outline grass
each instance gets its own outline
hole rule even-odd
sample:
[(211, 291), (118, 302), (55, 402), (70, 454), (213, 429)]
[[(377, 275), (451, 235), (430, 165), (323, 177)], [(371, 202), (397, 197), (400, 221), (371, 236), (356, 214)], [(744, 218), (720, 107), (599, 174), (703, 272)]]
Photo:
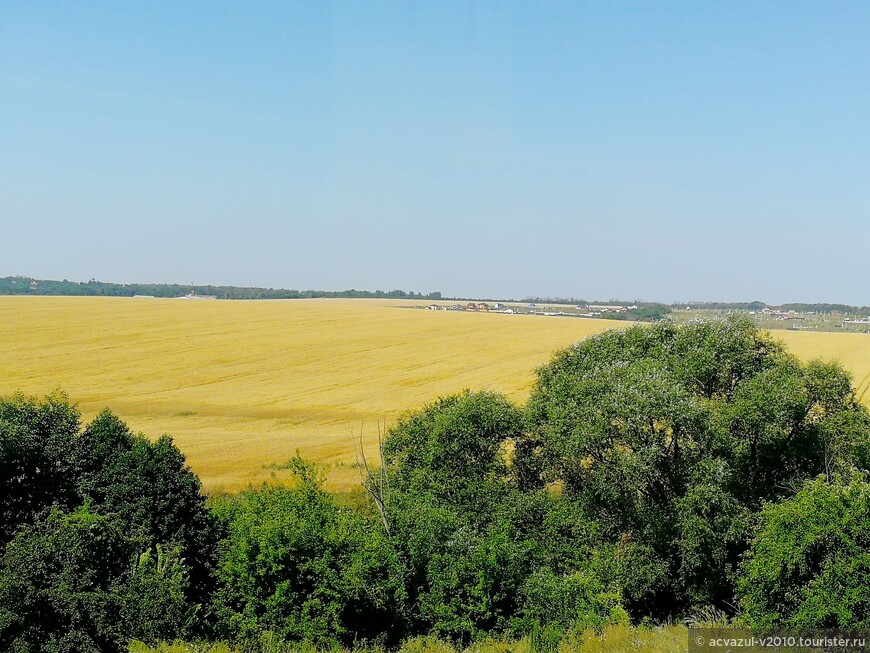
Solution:
[[(371, 459), (375, 459), (378, 422), (392, 422), (403, 411), (464, 388), (492, 388), (522, 403), (529, 393), (535, 368), (548, 361), (554, 350), (598, 331), (626, 326), (613, 321), (513, 315), (414, 310), (408, 302), (378, 300), (203, 301), (72, 297), (0, 297), (0, 342), (7, 343), (0, 364), (0, 395), (20, 391), (38, 396), (62, 387), (88, 418), (108, 406), (134, 429), (152, 437), (170, 432), (209, 492), (233, 491), (271, 477), (284, 478), (289, 473), (280, 467), (296, 452), (328, 465), (327, 486), (336, 491), (348, 491), (359, 482), (353, 444), (361, 429)], [(860, 394), (870, 402), (870, 341), (866, 335), (776, 331), (801, 358), (837, 358), (854, 373)]]
[[(686, 653), (688, 646), (688, 632), (685, 626), (637, 627), (612, 625), (604, 627), (601, 631), (587, 630), (569, 635), (546, 650), (534, 650), (528, 638), (512, 641), (489, 639), (473, 643), (467, 647), (459, 647), (432, 637), (418, 637), (407, 640), (397, 653)], [(130, 645), (130, 653), (254, 653), (250, 649), (245, 650), (222, 643), (189, 644), (178, 642), (171, 644), (162, 644), (153, 648), (136, 642)], [(318, 653), (317, 649), (308, 644), (301, 643), (283, 643), (264, 637), (261, 645), (256, 649), (256, 653)], [(350, 651), (325, 649), (325, 653), (383, 653), (383, 649), (357, 649)]]

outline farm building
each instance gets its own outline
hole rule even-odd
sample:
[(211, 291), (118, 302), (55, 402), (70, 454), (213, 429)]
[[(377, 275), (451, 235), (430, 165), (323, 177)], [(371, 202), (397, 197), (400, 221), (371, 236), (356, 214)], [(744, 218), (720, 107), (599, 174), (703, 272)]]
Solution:
[(178, 299), (189, 300), (214, 300), (218, 298), (214, 295), (198, 295), (193, 292), (186, 294)]

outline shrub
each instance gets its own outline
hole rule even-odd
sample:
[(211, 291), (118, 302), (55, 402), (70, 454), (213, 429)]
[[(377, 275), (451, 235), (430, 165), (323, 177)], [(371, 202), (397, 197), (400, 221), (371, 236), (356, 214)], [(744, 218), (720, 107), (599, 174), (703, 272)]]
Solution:
[(213, 610), (219, 621), (218, 630), (226, 637), (239, 641), (256, 639), (260, 631), (271, 630), (281, 639), (330, 643), (400, 636), (404, 632), (402, 575), (396, 554), (379, 526), (367, 522), (351, 510), (339, 508), (328, 493), (323, 491), (314, 469), (297, 458), (293, 464), (298, 482), (294, 488), (265, 486), (244, 492), (235, 499), (222, 502), (219, 508), (229, 534), (221, 543), (218, 567), (220, 586), (215, 596)]
[(532, 623), (544, 626), (553, 626), (562, 633), (570, 627), (578, 628), (600, 628), (606, 624), (628, 623), (628, 616), (620, 602), (620, 598), (616, 592), (607, 590), (600, 579), (589, 573), (578, 572), (570, 575), (557, 575), (545, 567), (529, 577), (523, 587), (523, 616)]
[(193, 613), (184, 598), (187, 580), (185, 571), (177, 555), (170, 551), (142, 552), (142, 542), (130, 537), (124, 523), (114, 518), (95, 514), (84, 508), (68, 515), (54, 509), (43, 519), (23, 528), (7, 547), (0, 562), (0, 645), (4, 650), (49, 651), (60, 653), (101, 653), (120, 650), (133, 637), (149, 641), (184, 636)]
[(760, 525), (747, 556), (739, 584), (744, 621), (751, 626), (789, 626), (797, 628), (870, 628), (870, 546), (870, 485), (864, 476), (856, 476), (850, 480), (840, 479), (828, 483), (823, 477), (807, 483), (793, 498), (767, 505), (761, 514)]

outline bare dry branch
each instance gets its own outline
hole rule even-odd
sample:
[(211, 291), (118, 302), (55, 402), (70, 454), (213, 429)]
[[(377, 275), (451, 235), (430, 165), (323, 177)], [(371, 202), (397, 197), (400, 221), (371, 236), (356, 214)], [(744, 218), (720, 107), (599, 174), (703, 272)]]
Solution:
[(390, 535), (390, 528), (387, 510), (388, 479), (383, 450), (383, 433), (380, 421), (378, 421), (378, 444), (380, 460), (380, 469), (375, 473), (369, 466), (365, 453), (362, 424), (360, 430), (358, 440), (355, 440), (357, 459), (357, 466), (359, 471), (361, 485), (372, 498), (379, 513), (386, 533)]

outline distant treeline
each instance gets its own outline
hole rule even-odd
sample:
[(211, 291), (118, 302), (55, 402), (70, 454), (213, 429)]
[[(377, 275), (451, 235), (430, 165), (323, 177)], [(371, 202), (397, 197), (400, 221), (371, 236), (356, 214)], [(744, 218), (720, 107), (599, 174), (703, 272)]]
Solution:
[(630, 321), (653, 322), (663, 320), (672, 312), (670, 307), (666, 305), (660, 304), (644, 303), (646, 304), (639, 304), (634, 308), (629, 308), (623, 312), (602, 314), (600, 317), (604, 319), (610, 319)]
[(143, 295), (165, 298), (180, 297), (191, 293), (203, 296), (213, 296), (223, 299), (290, 299), (313, 298), (396, 298), (441, 300), (441, 292), (422, 293), (408, 292), (402, 290), (376, 291), (351, 290), (335, 291), (280, 289), (249, 287), (202, 285), (158, 284), (121, 284), (97, 281), (93, 279), (87, 282), (42, 280), (25, 277), (12, 276), (0, 278), (0, 295), (102, 296), (128, 297)]
[[(21, 276), (0, 277), (0, 295), (102, 296), (127, 297), (142, 295), (164, 298), (181, 297), (190, 294), (228, 299), (292, 299), (315, 298), (392, 298), (399, 299), (472, 301), (480, 298), (443, 297), (440, 291), (426, 293), (400, 290), (374, 291), (352, 289), (336, 291), (231, 286), (139, 283), (123, 284), (90, 280), (86, 282), (45, 280)], [(584, 306), (591, 305), (605, 305), (631, 307), (627, 311), (601, 316), (610, 319), (646, 321), (660, 320), (674, 309), (686, 308), (708, 310), (761, 310), (765, 308), (789, 311), (827, 313), (834, 311), (853, 314), (870, 315), (870, 306), (856, 306), (828, 303), (789, 303), (776, 306), (759, 301), (745, 302), (676, 302), (670, 305), (654, 302), (614, 300), (590, 301), (576, 298), (526, 297), (521, 302), (530, 303)], [(485, 301), (517, 301), (512, 299), (486, 299)]]
[(758, 301), (751, 302), (697, 302), (675, 303), (671, 305), (675, 308), (689, 307), (693, 309), (720, 310), (740, 310), (759, 311), (765, 309), (804, 312), (827, 313), (838, 311), (842, 313), (863, 314), (870, 314), (870, 306), (858, 306), (830, 303), (787, 303), (779, 305), (771, 305)]

